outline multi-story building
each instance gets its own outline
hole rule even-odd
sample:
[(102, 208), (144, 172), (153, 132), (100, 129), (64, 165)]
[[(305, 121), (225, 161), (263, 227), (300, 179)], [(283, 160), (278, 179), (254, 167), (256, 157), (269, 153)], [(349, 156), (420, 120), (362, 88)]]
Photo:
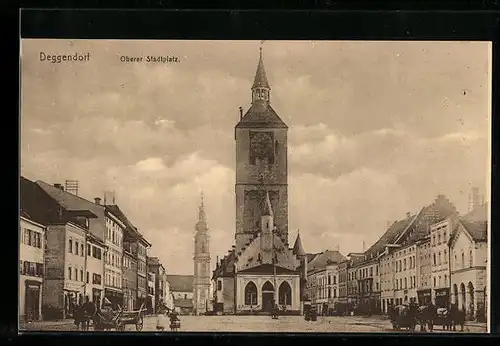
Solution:
[(155, 313), (156, 309), (155, 290), (156, 276), (154, 272), (148, 271), (147, 276), (147, 294), (148, 294), (146, 302), (146, 308), (149, 313)]
[(122, 283), (124, 298), (124, 305), (127, 310), (131, 311), (136, 307), (137, 293), (137, 259), (132, 250), (132, 245), (128, 238), (125, 234), (123, 244), (124, 244), (123, 251), (123, 260), (122, 271), (123, 279)]
[(307, 265), (308, 272), (307, 281), (307, 295), (311, 300), (311, 304), (315, 306), (320, 314), (327, 314), (329, 310), (335, 309), (335, 303), (338, 303), (339, 297), (339, 274), (338, 267), (340, 263), (344, 262), (347, 259), (337, 251), (328, 250), (316, 255)]
[(358, 300), (361, 308), (366, 311), (371, 311), (372, 313), (376, 313), (380, 312), (380, 297), (379, 266), (378, 257), (374, 257), (372, 253), (367, 253), (366, 257), (370, 256), (372, 258), (368, 258), (357, 266)]
[(91, 233), (89, 232), (86, 236), (86, 276), (85, 280), (86, 284), (84, 287), (84, 295), (89, 297), (89, 299), (97, 304), (97, 306), (101, 306), (101, 301), (104, 294), (104, 282), (103, 278), (104, 258), (104, 253), (106, 252), (107, 248), (104, 242)]
[(414, 299), (417, 300), (417, 268), (416, 263), (417, 253), (415, 244), (411, 244), (394, 249), (393, 256), (392, 256), (394, 272), (394, 296), (395, 304), (406, 304)]
[(139, 306), (143, 304), (151, 305), (151, 302), (148, 302), (148, 295), (147, 272), (147, 262), (148, 250), (152, 245), (143, 237), (139, 233), (139, 237), (136, 238), (135, 245), (135, 254), (137, 258), (137, 302)]
[(98, 223), (92, 222), (99, 217), (95, 212), (94, 204), (68, 192), (59, 184), (50, 185), (40, 181), (34, 183), (22, 177), (21, 182), (21, 200), (25, 199), (22, 208), (29, 214), (36, 215), (46, 227), (45, 275), (43, 289), (43, 302), (42, 311), (45, 319), (72, 316), (75, 305), (82, 302), (86, 294), (87, 250), (87, 241), (91, 228), (96, 229)]
[(430, 226), (431, 265), (432, 277), (432, 299), (435, 305), (439, 307), (447, 307), (450, 300), (450, 278), (449, 255), (448, 241), (449, 241), (453, 228), (453, 222), (451, 218), (448, 218)]
[(347, 279), (347, 301), (349, 306), (349, 310), (353, 310), (357, 306), (359, 302), (358, 291), (359, 287), (358, 280), (358, 267), (364, 260), (364, 253), (349, 253), (347, 256), (348, 260)]
[(432, 297), (432, 266), (431, 257), (432, 253), (430, 243), (430, 236), (426, 236), (426, 237), (416, 242), (417, 250), (416, 256), (417, 266), (417, 296), (418, 304), (422, 305), (426, 304), (431, 301)]
[(20, 250), (19, 254), (20, 260), (19, 301), (19, 313), (20, 321), (36, 321), (41, 319), (42, 315), (42, 298), (44, 270), (45, 234), (46, 226), (32, 220), (28, 214), (21, 211), (20, 226)]
[[(142, 295), (143, 301), (138, 302), (138, 287), (139, 283), (138, 276), (138, 243), (142, 241), (143, 237), (137, 230), (137, 229), (117, 205), (107, 205), (106, 209), (120, 221), (126, 227), (123, 229), (122, 250), (122, 259), (121, 268), (122, 280), (121, 284), (123, 295), (123, 306), (130, 311), (139, 308), (142, 302), (145, 302), (146, 287), (146, 283), (141, 284), (143, 296)], [(144, 256), (141, 257), (143, 264), (144, 262)], [(144, 278), (145, 274), (140, 276)]]
[(123, 272), (122, 268), (123, 260), (123, 243), (124, 231), (126, 227), (125, 223), (120, 220), (113, 207), (106, 205), (105, 208), (105, 224), (106, 230), (105, 243), (108, 249), (105, 255), (105, 278), (104, 282), (105, 290), (105, 297), (114, 305), (124, 305), (124, 298), (122, 285), (123, 283)]
[(167, 299), (165, 295), (167, 289), (166, 284), (166, 276), (165, 269), (163, 265), (157, 257), (148, 257), (147, 263), (148, 271), (154, 273), (155, 277), (155, 282), (154, 289), (155, 295), (154, 294), (155, 310), (156, 311), (166, 306), (166, 301)]
[(347, 259), (340, 263), (339, 264), (338, 268), (339, 282), (339, 302), (345, 304), (347, 303), (347, 290), (348, 274), (349, 262)]
[(451, 255), (451, 289), (452, 293), (451, 298), (452, 303), (456, 304), (460, 310), (465, 311), (468, 319), (477, 319), (485, 322), (487, 314), (488, 288), (487, 263), (488, 259), (488, 234), (487, 229), (488, 225), (487, 204), (483, 204), (472, 211), (457, 222), (450, 239), (448, 243)]

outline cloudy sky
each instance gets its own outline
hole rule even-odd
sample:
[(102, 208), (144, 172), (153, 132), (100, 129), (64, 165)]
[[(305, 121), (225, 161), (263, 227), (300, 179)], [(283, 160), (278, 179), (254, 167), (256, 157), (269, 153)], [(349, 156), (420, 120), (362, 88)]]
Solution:
[[(80, 183), (80, 195), (90, 200), (108, 190), (115, 190), (117, 202), (153, 245), (150, 253), (160, 257), (170, 273), (191, 274), (194, 228), (197, 218), (200, 191), (204, 190), (206, 210), (211, 234), (212, 265), (217, 255), (226, 254), (233, 243), (235, 220), (235, 155), (234, 128), (239, 117), (238, 106), (248, 110), (251, 99), (250, 90), (258, 59), (260, 41), (109, 41), (23, 40), (22, 47), (21, 172), (26, 178), (54, 183), (76, 178)], [(289, 203), (290, 243), (294, 241), (298, 228), (307, 252), (317, 252), (339, 246), (341, 253), (361, 251), (365, 240), (366, 248), (384, 232), (387, 222), (397, 220), (429, 203), (440, 193), (447, 195), (461, 212), (466, 212), (470, 187), (476, 186), (487, 195), (490, 98), (490, 43), (442, 42), (287, 42), (266, 41), (264, 45), (264, 61), (272, 91), (272, 106), (289, 126)], [(59, 54), (78, 52), (91, 54), (89, 62), (52, 64), (40, 60), (40, 52)], [(178, 56), (181, 62), (172, 64), (122, 63), (119, 56), (161, 55)]]

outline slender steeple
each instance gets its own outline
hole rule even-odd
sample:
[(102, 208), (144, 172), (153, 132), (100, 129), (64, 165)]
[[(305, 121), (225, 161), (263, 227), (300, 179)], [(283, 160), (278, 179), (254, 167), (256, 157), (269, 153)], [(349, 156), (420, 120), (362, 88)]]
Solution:
[(264, 66), (262, 52), (262, 44), (260, 50), (260, 55), (256, 73), (253, 84), (252, 89), (252, 103), (259, 102), (266, 103), (270, 103), (270, 87), (267, 78), (266, 72)]
[(204, 203), (203, 192), (201, 192), (201, 197), (200, 195), (201, 200), (199, 208), (199, 214), (198, 221), (196, 225), (196, 230), (199, 232), (204, 232), (208, 231), (208, 229), (204, 207)]
[(270, 201), (269, 192), (266, 190), (265, 200), (263, 204), (263, 216), (269, 216), (273, 217), (273, 213), (272, 206)]
[(295, 241), (293, 249), (293, 253), (297, 256), (303, 256), (307, 254), (303, 248), (300, 236), (300, 232), (298, 232), (297, 237)]

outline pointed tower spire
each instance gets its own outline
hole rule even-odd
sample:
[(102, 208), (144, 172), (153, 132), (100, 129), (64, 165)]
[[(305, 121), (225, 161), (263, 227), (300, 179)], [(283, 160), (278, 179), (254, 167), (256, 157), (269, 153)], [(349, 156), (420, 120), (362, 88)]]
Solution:
[(263, 59), (262, 46), (261, 42), (259, 60), (252, 88), (252, 103), (258, 102), (258, 101), (266, 103), (270, 102), (270, 87), (267, 78), (266, 72), (264, 66)]
[(270, 201), (269, 192), (270, 191), (266, 190), (265, 201), (264, 200), (263, 212), (262, 216), (269, 216), (273, 217), (273, 213), (272, 206)]
[(208, 228), (206, 218), (206, 214), (204, 208), (204, 199), (203, 190), (200, 195), (201, 202), (200, 203), (199, 210), (199, 214), (198, 221), (196, 225), (196, 230), (201, 232), (204, 231), (208, 231)]
[(295, 254), (297, 256), (302, 256), (306, 255), (306, 253), (302, 245), (299, 229), (298, 232), (297, 237), (296, 239), (293, 248), (293, 254)]

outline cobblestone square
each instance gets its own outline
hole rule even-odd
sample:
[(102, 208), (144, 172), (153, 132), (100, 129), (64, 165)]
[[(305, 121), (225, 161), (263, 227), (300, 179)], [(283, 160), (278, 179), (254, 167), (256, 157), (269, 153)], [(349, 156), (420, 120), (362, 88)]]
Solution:
[[(358, 316), (338, 317), (318, 317), (317, 322), (305, 321), (302, 316), (280, 316), (278, 320), (274, 320), (267, 316), (181, 316), (181, 332), (261, 332), (308, 333), (369, 333), (394, 332), (390, 322), (385, 316), (362, 317)], [(27, 331), (77, 331), (72, 321), (67, 320), (59, 322), (42, 322), (27, 324), (23, 329)], [(143, 332), (156, 332), (156, 316), (147, 316), (144, 321)], [(486, 324), (474, 324), (466, 324), (465, 333), (487, 333)], [(135, 326), (129, 324), (126, 328), (126, 332), (135, 332)], [(443, 331), (439, 327), (432, 333), (451, 333)], [(165, 332), (170, 333), (167, 324)]]

